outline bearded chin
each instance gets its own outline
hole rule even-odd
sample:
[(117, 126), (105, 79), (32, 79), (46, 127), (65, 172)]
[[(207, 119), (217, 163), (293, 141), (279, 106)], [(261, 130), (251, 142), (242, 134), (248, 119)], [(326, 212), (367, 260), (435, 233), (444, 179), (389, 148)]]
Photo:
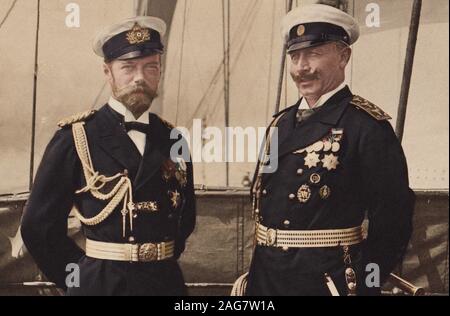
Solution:
[(138, 113), (138, 114), (142, 113), (146, 111), (150, 108), (153, 101), (158, 95), (156, 91), (150, 91), (138, 92), (132, 91), (134, 92), (125, 93), (121, 94), (116, 92), (114, 93), (117, 100), (123, 104), (128, 110), (134, 114)]

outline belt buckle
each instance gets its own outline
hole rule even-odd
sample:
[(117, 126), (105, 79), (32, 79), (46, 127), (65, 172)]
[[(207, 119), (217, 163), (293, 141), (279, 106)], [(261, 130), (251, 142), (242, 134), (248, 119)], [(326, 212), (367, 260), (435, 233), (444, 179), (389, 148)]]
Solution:
[(274, 229), (269, 229), (267, 232), (266, 238), (266, 242), (267, 246), (275, 246), (277, 239), (277, 231)]
[(138, 257), (140, 262), (149, 262), (156, 261), (158, 258), (158, 246), (155, 244), (151, 243), (148, 243), (140, 245), (138, 253)]

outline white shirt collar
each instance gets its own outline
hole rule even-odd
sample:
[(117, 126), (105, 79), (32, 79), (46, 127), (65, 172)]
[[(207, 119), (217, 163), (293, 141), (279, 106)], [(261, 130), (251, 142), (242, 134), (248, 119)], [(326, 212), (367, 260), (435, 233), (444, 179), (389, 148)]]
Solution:
[[(318, 108), (322, 106), (332, 97), (338, 92), (344, 88), (346, 87), (346, 83), (344, 82), (335, 89), (321, 96), (314, 106), (311, 108)], [(304, 109), (310, 109), (310, 107), (307, 101), (306, 102), (306, 98), (302, 98), (299, 108), (299, 109), (303, 110)]]
[(146, 124), (149, 124), (149, 118), (150, 108), (146, 111), (136, 120), (132, 113), (120, 102), (113, 97), (111, 96), (108, 102), (108, 103), (111, 107), (111, 108), (120, 114), (125, 117), (124, 118), (125, 122), (138, 122)]

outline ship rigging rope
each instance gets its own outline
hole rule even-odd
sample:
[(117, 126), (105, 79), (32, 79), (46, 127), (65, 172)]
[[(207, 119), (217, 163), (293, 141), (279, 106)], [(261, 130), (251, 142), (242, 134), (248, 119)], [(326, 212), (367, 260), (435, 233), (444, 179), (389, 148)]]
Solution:
[[(245, 46), (248, 42), (246, 41), (248, 37), (256, 19), (258, 11), (261, 6), (262, 1), (256, 0), (251, 4), (250, 4), (247, 11), (239, 24), (231, 42), (231, 46), (240, 40), (239, 35), (243, 36), (241, 43), (235, 46), (239, 46), (235, 55), (233, 59), (230, 63), (231, 66), (230, 69), (232, 73), (234, 67), (241, 56)], [(202, 107), (205, 103), (207, 98), (213, 91), (219, 79), (223, 65), (223, 59), (216, 72), (213, 77), (208, 88), (205, 92), (198, 104), (193, 114), (188, 122), (192, 122), (192, 120), (199, 116), (202, 109)], [(217, 107), (222, 103), (218, 101), (222, 97), (221, 93), (214, 102), (210, 102), (207, 104), (214, 104), (215, 106), (213, 110), (209, 109), (208, 113), (217, 114)], [(246, 30), (246, 32), (242, 32), (242, 30)]]
[(277, 2), (273, 1), (272, 14), (272, 19), (271, 36), (271, 40), (269, 52), (269, 64), (268, 62), (269, 68), (267, 87), (266, 106), (266, 114), (265, 116), (266, 120), (270, 120), (272, 116), (270, 113), (270, 94), (271, 89), (270, 88), (272, 80), (272, 61), (273, 57), (274, 37), (275, 21), (276, 7), (276, 3)]
[[(231, 72), (233, 71), (234, 67), (236, 67), (239, 59), (242, 54), (245, 47), (248, 43), (247, 39), (251, 32), (258, 13), (261, 6), (262, 1), (257, 1), (259, 6), (260, 5), (258, 8), (254, 9), (253, 15), (248, 19), (248, 25), (246, 28), (247, 32), (246, 32), (240, 45), (238, 49), (236, 49), (237, 51), (236, 56), (231, 63)], [(216, 115), (220, 113), (221, 112), (216, 109), (221, 105), (220, 99), (222, 95), (219, 95), (215, 101), (213, 102), (208, 103), (210, 104), (214, 104), (214, 109), (208, 112)]]
[[(238, 41), (238, 35), (242, 34), (241, 30), (245, 29), (244, 24), (250, 24), (249, 30), (253, 24), (257, 12), (256, 7), (260, 4), (260, 0), (254, 0), (247, 8), (239, 24), (236, 28), (233, 40), (230, 44), (232, 47), (234, 43)], [(194, 113), (188, 121), (186, 121), (187, 123), (192, 122), (192, 120), (199, 116), (199, 114), (207, 98), (212, 92), (216, 85), (219, 79), (223, 65), (223, 60), (222, 60), (208, 86), (208, 87), (197, 105), (194, 111)], [(236, 55), (235, 59), (239, 58), (242, 52), (243, 44)], [(249, 32), (246, 33), (244, 40), (248, 37)], [(213, 113), (211, 110), (209, 113)]]
[[(222, 0), (222, 8), (223, 30), (223, 51), (224, 85), (224, 107), (225, 127), (229, 127), (230, 123), (230, 47), (231, 19), (230, 20), (231, 13), (230, 4), (230, 0)], [(229, 186), (229, 163), (227, 158), (226, 169), (226, 186)], [(225, 139), (226, 144), (225, 149), (225, 156), (228, 157), (229, 141), (228, 136)]]
[(180, 55), (179, 75), (178, 80), (177, 102), (176, 103), (176, 117), (175, 121), (176, 125), (178, 125), (179, 115), (179, 110), (181, 94), (181, 87), (183, 70), (184, 48), (185, 41), (186, 27), (188, 15), (188, 0), (185, 0), (184, 4), (184, 8), (182, 36)]
[(14, 0), (11, 5), (4, 17), (0, 23), (0, 30), (9, 17), (11, 12), (12, 12), (15, 7), (16, 4), (18, 0)]

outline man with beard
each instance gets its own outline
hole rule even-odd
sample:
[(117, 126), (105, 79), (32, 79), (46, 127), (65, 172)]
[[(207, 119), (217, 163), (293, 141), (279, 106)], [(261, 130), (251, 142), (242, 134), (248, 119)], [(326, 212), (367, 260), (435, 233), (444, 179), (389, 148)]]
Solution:
[[(67, 295), (168, 295), (179, 296), (187, 294), (184, 279), (177, 260), (185, 249), (185, 243), (195, 226), (195, 203), (193, 181), (193, 171), (189, 153), (179, 152), (176, 157), (171, 154), (171, 148), (175, 142), (179, 143), (182, 139), (171, 139), (172, 126), (150, 111), (151, 104), (156, 97), (161, 75), (161, 59), (164, 49), (161, 39), (167, 27), (162, 20), (152, 17), (136, 17), (115, 25), (103, 31), (96, 39), (94, 45), (94, 52), (105, 59), (104, 72), (112, 89), (112, 95), (108, 103), (98, 111), (90, 111), (65, 119), (58, 124), (62, 128), (57, 131), (46, 150), (35, 181), (22, 222), (22, 233), (26, 246), (44, 274), (59, 287), (67, 290)], [(81, 221), (86, 239), (86, 250), (82, 250), (67, 235), (67, 219), (72, 209), (76, 217)]]
[[(283, 32), (291, 62), (291, 74), (302, 98), (294, 105), (276, 114), (271, 127), (278, 127), (278, 143), (272, 140), (271, 147), (278, 146), (278, 169), (272, 173), (263, 173), (266, 160), (262, 161), (256, 172), (252, 192), (256, 225), (256, 246), (247, 281), (247, 296), (270, 295), (380, 295), (380, 287), (404, 255), (412, 230), (412, 216), (415, 197), (409, 187), (407, 165), (403, 151), (389, 122), (390, 117), (376, 105), (352, 93), (345, 83), (345, 70), (352, 53), (350, 46), (359, 38), (359, 27), (353, 17), (331, 6), (315, 4), (298, 8), (290, 12), (283, 20)], [(367, 240), (363, 237), (362, 224), (367, 210), (369, 225)]]

